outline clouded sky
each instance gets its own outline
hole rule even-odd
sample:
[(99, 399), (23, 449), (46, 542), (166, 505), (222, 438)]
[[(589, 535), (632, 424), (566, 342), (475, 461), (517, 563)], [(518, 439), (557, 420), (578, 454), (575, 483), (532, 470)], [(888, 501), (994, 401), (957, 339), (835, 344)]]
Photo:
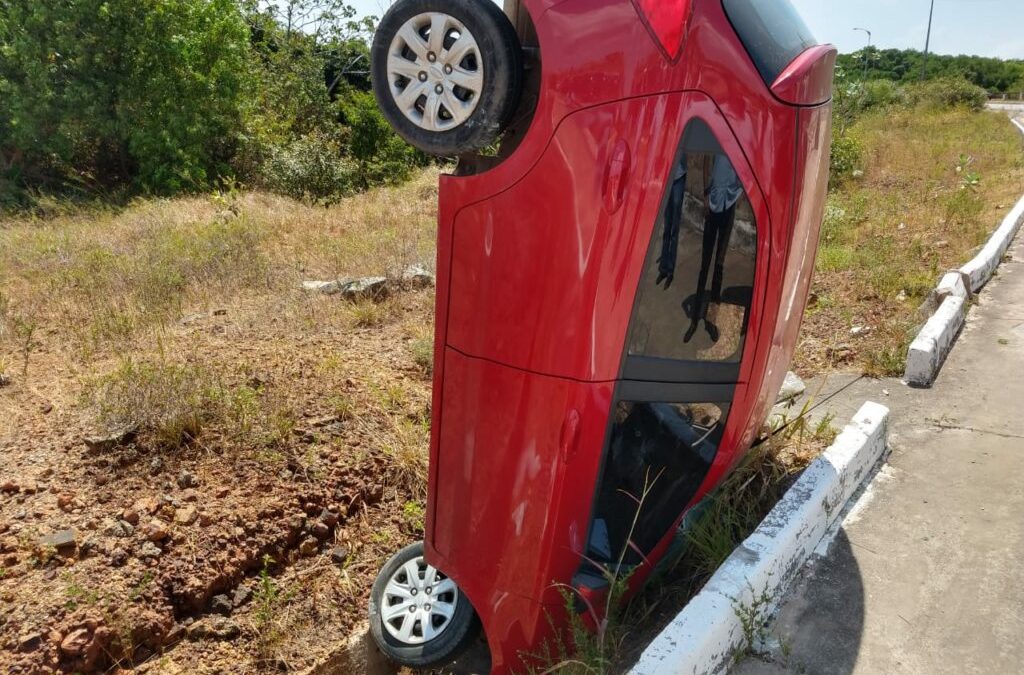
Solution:
[[(791, 0), (803, 15), (819, 40), (836, 44), (844, 52), (856, 51), (865, 45), (865, 34), (852, 31), (855, 26), (873, 31), (873, 43), (883, 48), (912, 48), (923, 49), (924, 45), (930, 0)], [(1024, 0), (935, 0), (935, 14), (932, 37), (932, 48), (936, 54), (970, 54), (1024, 59)], [(391, 3), (387, 0), (350, 0), (360, 13), (380, 16)]]

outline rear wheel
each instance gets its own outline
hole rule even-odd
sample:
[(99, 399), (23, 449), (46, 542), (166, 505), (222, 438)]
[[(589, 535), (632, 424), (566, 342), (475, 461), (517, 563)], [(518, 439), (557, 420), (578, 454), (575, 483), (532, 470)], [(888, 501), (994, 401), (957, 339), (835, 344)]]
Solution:
[(416, 543), (400, 551), (385, 564), (375, 582), (371, 593), (369, 613), (371, 634), (382, 651), (394, 662), (414, 668), (426, 668), (449, 663), (466, 647), (473, 636), (476, 619), (475, 613), (468, 600), (454, 582), (424, 560), (423, 543)]
[(374, 37), (372, 48), (372, 77), (375, 96), (387, 120), (405, 140), (424, 151), (435, 155), (452, 156), (482, 149), (496, 140), (518, 104), (523, 73), (521, 48), (514, 29), (504, 13), (490, 0), (398, 0), (384, 16)]

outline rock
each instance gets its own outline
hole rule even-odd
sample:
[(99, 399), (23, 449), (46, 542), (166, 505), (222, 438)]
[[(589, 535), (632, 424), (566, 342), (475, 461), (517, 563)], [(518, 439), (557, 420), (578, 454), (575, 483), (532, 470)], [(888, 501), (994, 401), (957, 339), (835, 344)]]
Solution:
[(104, 433), (88, 436), (83, 439), (88, 449), (93, 453), (101, 453), (110, 451), (133, 440), (137, 432), (137, 428), (132, 425), (126, 425)]
[(368, 277), (354, 280), (339, 279), (327, 281), (309, 280), (302, 282), (302, 288), (307, 291), (331, 295), (340, 295), (347, 300), (351, 301), (365, 299), (381, 299), (387, 296), (390, 289), (388, 280), (384, 277)]
[(331, 561), (340, 566), (344, 565), (348, 558), (349, 552), (347, 547), (338, 545), (331, 552)]
[(36, 481), (30, 480), (25, 480), (21, 485), (21, 491), (27, 495), (31, 495), (41, 491), (40, 487)]
[(229, 616), (232, 612), (234, 606), (231, 599), (229, 599), (227, 595), (221, 594), (213, 597), (211, 601), (210, 610), (215, 613), (225, 616)]
[(234, 607), (239, 607), (250, 601), (253, 595), (252, 590), (248, 585), (241, 585), (236, 590), (233, 596), (232, 602)]
[(319, 520), (330, 528), (332, 528), (336, 526), (338, 522), (338, 514), (331, 511), (331, 510), (324, 508), (320, 514)]
[(38, 540), (40, 545), (46, 547), (51, 547), (57, 549), (58, 551), (65, 550), (75, 547), (77, 537), (76, 532), (72, 529), (65, 529), (42, 537)]
[(0, 492), (10, 494), (14, 494), (20, 491), (20, 487), (17, 483), (12, 480), (8, 479), (0, 486)]
[(59, 495), (57, 499), (57, 505), (59, 509), (64, 510), (69, 510), (72, 506), (74, 502), (74, 495), (70, 493), (64, 493)]
[(213, 315), (216, 316), (224, 316), (228, 314), (228, 309), (224, 308), (218, 308), (213, 311)]
[(299, 546), (299, 554), (304, 557), (309, 557), (315, 555), (318, 549), (319, 543), (315, 538), (309, 537), (304, 539)]
[(35, 650), (41, 643), (43, 635), (39, 632), (32, 632), (21, 635), (18, 639), (17, 644), (17, 651), (22, 652), (27, 652)]
[(907, 300), (908, 296), (907, 291), (903, 289), (902, 288), (896, 296), (896, 300), (901, 302)]
[(198, 485), (198, 482), (194, 474), (186, 470), (182, 470), (177, 477), (177, 483), (180, 488), (184, 489), (194, 487)]
[(806, 390), (806, 386), (802, 380), (790, 370), (786, 375), (777, 400), (779, 402), (785, 402), (790, 401), (802, 395)]
[(129, 525), (131, 529), (125, 528), (122, 524), (123, 521), (114, 521), (105, 521), (106, 526), (104, 528), (102, 532), (105, 536), (119, 538), (124, 538), (130, 536), (134, 529)]
[(133, 509), (124, 509), (121, 514), (121, 520), (125, 521), (133, 526), (137, 526), (139, 522), (139, 515), (137, 510)]
[(404, 283), (415, 288), (423, 288), (431, 286), (435, 283), (435, 275), (420, 265), (411, 265), (402, 272), (401, 279)]
[(110, 558), (111, 564), (115, 567), (121, 567), (127, 563), (129, 556), (126, 550), (122, 548), (117, 548), (111, 553)]
[(352, 301), (367, 299), (381, 299), (387, 296), (389, 292), (389, 281), (384, 277), (369, 277), (350, 282), (341, 289), (341, 294), (344, 299)]
[(152, 457), (149, 463), (149, 468), (150, 474), (155, 476), (161, 472), (163, 467), (163, 459), (160, 457)]
[(867, 335), (871, 330), (871, 328), (866, 326), (861, 326), (853, 326), (850, 331), (850, 334), (854, 336)]
[(223, 617), (208, 617), (195, 622), (188, 626), (186, 630), (188, 637), (194, 639), (230, 640), (239, 636), (241, 632), (240, 626), (235, 622)]
[(41, 410), (42, 414), (47, 415), (53, 410), (53, 405), (50, 403), (45, 403), (42, 407), (41, 405)]
[(155, 543), (147, 541), (139, 548), (139, 556), (145, 558), (155, 558), (162, 555), (162, 550)]
[(4, 373), (0, 373), (0, 387), (4, 387), (8, 386), (13, 382), (10, 376)]
[(316, 539), (323, 541), (327, 539), (330, 536), (331, 528), (322, 522), (317, 522), (311, 527), (311, 532)]
[(174, 520), (176, 524), (190, 525), (196, 521), (198, 517), (198, 511), (196, 507), (191, 505), (175, 510)]
[(160, 520), (154, 520), (142, 528), (142, 533), (149, 542), (159, 542), (165, 540), (170, 535), (165, 525)]
[(72, 631), (68, 635), (64, 637), (60, 644), (60, 650), (66, 657), (73, 658), (79, 658), (84, 654), (91, 640), (90, 631), (84, 627)]

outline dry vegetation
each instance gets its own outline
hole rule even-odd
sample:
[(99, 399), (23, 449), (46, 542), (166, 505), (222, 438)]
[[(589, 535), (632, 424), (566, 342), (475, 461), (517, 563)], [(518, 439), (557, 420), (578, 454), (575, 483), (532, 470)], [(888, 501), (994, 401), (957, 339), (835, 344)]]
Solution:
[[(384, 558), (419, 534), (423, 525), (433, 299), (431, 289), (404, 288), (382, 300), (354, 302), (301, 291), (301, 280), (398, 274), (411, 263), (432, 264), (437, 172), (428, 170), (401, 188), (376, 190), (325, 210), (261, 193), (228, 192), (169, 201), (141, 201), (122, 210), (80, 210), (0, 223), (0, 454), (0, 672), (84, 671), (114, 663), (150, 662), (157, 673), (184, 666), (204, 672), (250, 672), (305, 666), (361, 619), (370, 581)], [(67, 546), (42, 537), (71, 529), (75, 542)]]
[(799, 373), (806, 375), (829, 369), (859, 369), (871, 376), (902, 375), (908, 345), (922, 319), (916, 310), (944, 273), (967, 262), (1024, 191), (1024, 160), (1020, 135), (1003, 113), (960, 110), (894, 107), (870, 112), (856, 122), (850, 131), (863, 145), (862, 175), (833, 188), (828, 203), (814, 282), (796, 363)]

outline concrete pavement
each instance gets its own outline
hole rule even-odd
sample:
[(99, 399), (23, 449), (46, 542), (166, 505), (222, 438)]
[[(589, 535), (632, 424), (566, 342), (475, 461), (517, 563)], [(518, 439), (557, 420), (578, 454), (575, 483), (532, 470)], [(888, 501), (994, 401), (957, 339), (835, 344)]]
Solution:
[(897, 380), (857, 380), (845, 375), (823, 383), (818, 399), (842, 389), (826, 406), (846, 420), (864, 400), (875, 400), (891, 407), (891, 458), (855, 506), (825, 556), (812, 563), (785, 601), (770, 631), (779, 640), (770, 658), (749, 657), (732, 671), (739, 675), (774, 675), (784, 673), (832, 675), (867, 674), (1024, 673), (1024, 235), (1010, 248), (1010, 256), (971, 309), (965, 329), (931, 390), (909, 389)]

